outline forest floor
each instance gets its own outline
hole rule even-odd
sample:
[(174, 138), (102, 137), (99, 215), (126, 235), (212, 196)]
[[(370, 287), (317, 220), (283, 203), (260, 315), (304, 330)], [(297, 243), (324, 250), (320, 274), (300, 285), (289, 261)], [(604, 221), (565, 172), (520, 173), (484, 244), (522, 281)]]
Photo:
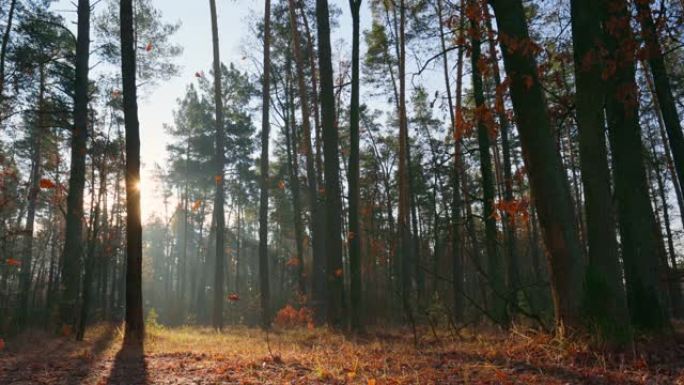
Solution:
[(149, 328), (143, 351), (139, 349), (122, 349), (122, 329), (116, 326), (99, 325), (89, 330), (83, 343), (34, 331), (7, 341), (0, 355), (0, 384), (127, 384), (359, 384), (368, 385), (401, 384), (652, 384), (684, 384), (684, 345), (673, 342), (640, 344), (636, 349), (640, 353), (610, 354), (593, 352), (584, 344), (555, 339), (543, 334), (515, 331), (509, 333), (461, 331), (459, 338), (435, 335), (426, 330), (416, 348), (411, 334), (400, 330), (370, 333), (364, 337), (351, 337), (322, 330), (292, 330), (269, 333), (270, 351), (263, 332), (256, 329), (228, 327), (221, 333), (193, 327), (175, 328)]

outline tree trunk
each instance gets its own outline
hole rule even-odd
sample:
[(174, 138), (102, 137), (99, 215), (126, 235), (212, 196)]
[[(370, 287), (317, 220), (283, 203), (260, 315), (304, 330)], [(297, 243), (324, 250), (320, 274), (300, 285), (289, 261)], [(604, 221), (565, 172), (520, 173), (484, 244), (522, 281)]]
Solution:
[[(310, 107), (304, 69), (304, 60), (302, 55), (300, 38), (297, 24), (295, 0), (288, 0), (291, 29), (293, 44), (293, 51), (297, 75), (297, 83), (301, 109), (303, 134), (302, 143), (298, 144), (302, 146), (305, 157), (310, 215), (309, 228), (311, 236), (311, 245), (313, 253), (312, 294), (313, 308), (317, 309), (319, 304), (325, 301), (325, 283), (324, 278), (325, 268), (323, 241), (323, 227), (324, 219), (319, 198), (318, 183), (314, 161), (314, 157), (311, 145), (312, 141), (310, 117)], [(317, 111), (318, 107), (314, 104), (313, 108)]]
[(658, 101), (657, 104), (661, 111), (674, 161), (674, 165), (677, 172), (678, 178), (680, 183), (684, 182), (684, 137), (680, 120), (670, 84), (662, 50), (658, 37), (658, 32), (651, 14), (650, 1), (646, 0), (635, 1), (638, 12), (637, 18), (641, 26), (641, 34), (646, 44), (648, 51), (648, 62), (653, 76), (653, 80)]
[(271, 39), (270, 20), (271, 9), (270, 0), (265, 0), (264, 25), (263, 74), (262, 109), (261, 158), (260, 163), (260, 180), (261, 184), (259, 214), (259, 278), (261, 294), (261, 309), (262, 315), (261, 326), (267, 330), (270, 326), (270, 300), (269, 277), (268, 238), (268, 210), (269, 176), (269, 140), (270, 122), (269, 118), (270, 96), (270, 43)]
[(215, 140), (215, 186), (214, 213), (216, 224), (216, 263), (214, 271), (213, 327), (219, 331), (223, 328), (224, 279), (225, 239), (224, 189), (224, 166), (225, 162), (224, 127), (224, 118), (221, 77), (221, 70), (216, 2), (215, 0), (210, 0), (210, 6), (212, 29), (214, 86), (214, 94), (216, 125)]
[[(7, 49), (10, 37), (17, 0), (11, 0), (9, 9), (8, 14), (8, 19), (3, 36), (2, 41), (0, 48), (0, 103), (4, 102), (3, 101), (5, 78), (5, 68)], [(0, 121), (3, 119), (2, 115), (0, 115)]]
[(77, 321), (77, 307), (80, 278), (82, 250), (83, 193), (85, 182), (85, 170), (86, 144), (88, 133), (88, 106), (90, 29), (90, 19), (91, 9), (89, 0), (79, 0), (78, 5), (75, 79), (74, 88), (74, 126), (72, 130), (70, 175), (67, 202), (65, 240), (62, 259), (60, 318), (62, 334), (70, 334), (75, 328)]
[[(451, 212), (452, 240), (452, 252), (453, 256), (452, 267), (452, 287), (454, 299), (453, 306), (453, 314), (456, 322), (464, 321), (465, 311), (465, 288), (464, 281), (465, 277), (464, 264), (464, 245), (462, 221), (462, 199), (461, 194), (462, 184), (466, 182), (460, 178), (462, 166), (461, 161), (461, 139), (460, 126), (463, 119), (462, 102), (463, 63), (465, 50), (462, 43), (465, 38), (465, 0), (460, 0), (460, 7), (457, 42), (459, 43), (457, 60), (456, 89), (456, 100), (455, 111), (452, 126), (454, 141), (454, 158), (452, 174), (452, 188), (453, 192)], [(448, 84), (448, 78), (445, 53), (445, 77)]]
[(25, 229), (26, 237), (24, 248), (24, 256), (22, 260), (20, 280), (20, 297), (17, 323), (20, 328), (26, 327), (29, 320), (29, 295), (31, 283), (31, 269), (33, 254), (34, 226), (37, 202), (40, 191), (40, 182), (42, 174), (42, 146), (44, 131), (46, 127), (45, 96), (46, 81), (45, 76), (45, 67), (41, 63), (39, 71), (40, 72), (37, 119), (31, 135), (32, 145), (31, 174), (31, 182), (28, 195), (27, 204), (27, 212)]
[(359, 207), (360, 202), (359, 173), (359, 74), (360, 7), (362, 0), (350, 0), (349, 3), (352, 16), (353, 27), (352, 32), (352, 83), (350, 107), (350, 151), (348, 171), (349, 197), (349, 233), (347, 238), (349, 242), (349, 256), (351, 280), (351, 328), (357, 331), (362, 328), (361, 319), (361, 296), (362, 292), (361, 271), (361, 253)]
[(508, 324), (508, 317), (505, 298), (506, 290), (502, 262), (497, 247), (497, 226), (494, 214), (494, 203), (495, 195), (491, 156), (490, 131), (493, 120), (487, 121), (486, 117), (491, 115), (485, 102), (482, 75), (479, 65), (482, 58), (480, 43), (480, 18), (483, 10), (472, 0), (469, 5), (475, 9), (474, 13), (476, 16), (470, 19), (471, 41), (471, 63), (472, 79), (475, 107), (475, 117), (477, 125), (478, 140), (483, 196), (483, 215), (485, 227), (485, 241), (487, 256), (487, 272), (490, 291), (488, 300), (489, 306), (488, 311), (495, 321), (504, 324)]
[(615, 65), (615, 72), (608, 81), (606, 104), (606, 110), (612, 153), (616, 197), (617, 201), (628, 303), (633, 325), (639, 328), (651, 330), (661, 330), (667, 323), (665, 312), (665, 299), (661, 282), (663, 267), (659, 265), (662, 259), (660, 253), (664, 248), (659, 245), (662, 240), (656, 232), (655, 220), (650, 200), (643, 155), (644, 151), (638, 114), (637, 87), (635, 81), (635, 43), (629, 23), (629, 13), (626, 0), (604, 0), (603, 7), (604, 38), (609, 54), (608, 60)]
[(330, 35), (328, 0), (316, 0), (316, 13), (318, 29), (318, 53), (320, 76), (321, 122), (323, 141), (325, 190), (324, 194), (326, 213), (326, 252), (327, 259), (326, 274), (328, 287), (327, 322), (332, 327), (340, 327), (342, 323), (343, 284), (341, 228), (341, 195), (339, 175), (338, 133), (335, 123), (335, 105), (333, 80), (332, 57)]
[(511, 82), (511, 95), (532, 192), (542, 228), (547, 250), (556, 319), (558, 325), (573, 328), (581, 325), (580, 309), (583, 286), (583, 252), (579, 240), (569, 186), (564, 173), (560, 157), (556, 149), (551, 127), (549, 113), (538, 76), (535, 57), (519, 47), (535, 48), (529, 36), (524, 9), (520, 0), (489, 0), (494, 9), (500, 37), (502, 41), (502, 50), (506, 72)]
[(121, 43), (124, 121), (126, 134), (126, 231), (127, 238), (126, 277), (125, 340), (135, 344), (141, 343), (144, 337), (143, 309), (142, 296), (142, 233), (140, 195), (140, 142), (137, 97), (136, 70), (136, 59), (135, 55), (132, 0), (121, 0)]
[(303, 296), (306, 292), (306, 283), (304, 275), (303, 264), (304, 247), (303, 242), (304, 231), (302, 221), (299, 176), (299, 169), (298, 154), (296, 150), (297, 144), (294, 92), (291, 80), (291, 62), (288, 56), (287, 65), (287, 76), (288, 80), (286, 85), (287, 91), (286, 95), (288, 112), (284, 128), (289, 176), (290, 188), (292, 195), (293, 218), (294, 226), (295, 240), (296, 262), (291, 265), (295, 272), (295, 280), (297, 284), (297, 293)]
[[(485, 9), (485, 20), (488, 34), (489, 52), (495, 86), (495, 109), (498, 119), (501, 136), (503, 163), (504, 200), (510, 203), (514, 201), (513, 190), (511, 155), (511, 145), (509, 137), (510, 131), (509, 121), (505, 109), (504, 92), (499, 69), (499, 65), (494, 33), (489, 12)], [(517, 229), (516, 216), (505, 211), (503, 217), (503, 223), (506, 233), (507, 243), (506, 247), (508, 260), (506, 264), (507, 268), (508, 287), (510, 294), (510, 301), (517, 304), (517, 296), (520, 285), (519, 271), (517, 249), (517, 237), (516, 233)]]
[(617, 242), (610, 182), (610, 172), (607, 155), (604, 113), (603, 108), (606, 95), (598, 44), (601, 39), (601, 17), (594, 9), (593, 0), (571, 0), (571, 6), (576, 88), (575, 100), (579, 140), (581, 173), (585, 196), (585, 204), (589, 258), (585, 280), (585, 296), (584, 309), (603, 335), (610, 339), (626, 340), (629, 334), (628, 314), (625, 297)]

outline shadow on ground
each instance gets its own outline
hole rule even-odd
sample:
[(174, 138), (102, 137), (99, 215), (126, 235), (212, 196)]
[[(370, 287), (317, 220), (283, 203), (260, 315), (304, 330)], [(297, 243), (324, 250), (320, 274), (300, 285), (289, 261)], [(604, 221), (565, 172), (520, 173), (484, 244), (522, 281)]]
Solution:
[(113, 365), (106, 383), (108, 385), (143, 385), (148, 384), (147, 366), (145, 359), (144, 348), (142, 342), (127, 342), (123, 343), (121, 348), (115, 357)]

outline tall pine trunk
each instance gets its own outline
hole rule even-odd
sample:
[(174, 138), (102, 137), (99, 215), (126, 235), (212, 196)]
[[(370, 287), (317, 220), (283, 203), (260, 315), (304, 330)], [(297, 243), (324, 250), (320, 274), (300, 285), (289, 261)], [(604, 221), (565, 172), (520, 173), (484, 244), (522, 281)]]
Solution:
[(580, 310), (583, 287), (583, 253), (579, 238), (569, 186), (553, 136), (548, 108), (537, 72), (536, 60), (530, 52), (535, 46), (530, 37), (524, 10), (521, 0), (488, 0), (494, 9), (502, 46), (505, 70), (510, 80), (511, 96), (535, 205), (538, 212), (547, 251), (556, 319), (557, 325), (573, 328), (581, 326)]
[(214, 215), (216, 223), (216, 261), (214, 275), (213, 327), (218, 330), (223, 329), (224, 277), (225, 238), (224, 191), (224, 170), (225, 158), (223, 97), (222, 99), (221, 71), (216, 1), (210, 0), (210, 6), (212, 29), (214, 86), (214, 97), (216, 122), (215, 143), (215, 186)]
[(339, 174), (339, 163), (338, 134), (335, 122), (335, 103), (333, 83), (332, 54), (331, 49), (329, 15), (328, 0), (316, 0), (316, 13), (318, 28), (318, 53), (320, 76), (321, 124), (323, 141), (325, 185), (324, 197), (326, 213), (326, 271), (328, 301), (326, 311), (328, 324), (333, 327), (338, 327), (342, 325), (343, 284), (341, 228), (341, 194)]
[(606, 112), (612, 153), (615, 187), (615, 195), (617, 199), (621, 242), (624, 265), (627, 299), (633, 325), (640, 329), (659, 330), (666, 326), (665, 299), (661, 281), (663, 269), (661, 265), (663, 247), (657, 228), (650, 200), (643, 153), (644, 149), (641, 139), (641, 130), (638, 113), (637, 88), (635, 80), (635, 54), (636, 44), (629, 23), (629, 13), (626, 0), (603, 0), (603, 11), (604, 38), (608, 52), (608, 59), (615, 69), (608, 80), (606, 103)]
[(350, 150), (348, 172), (349, 196), (349, 233), (348, 237), (349, 243), (349, 256), (351, 280), (351, 326), (353, 330), (361, 330), (361, 254), (359, 208), (360, 201), (359, 178), (359, 91), (360, 86), (359, 81), (360, 9), (362, 0), (350, 0), (349, 3), (352, 16), (352, 77), (350, 109)]
[(261, 139), (260, 180), (261, 184), (259, 214), (259, 277), (261, 301), (261, 308), (262, 316), (261, 323), (263, 328), (269, 328), (270, 324), (270, 299), (269, 276), (268, 239), (268, 210), (269, 176), (269, 143), (270, 121), (269, 117), (270, 111), (270, 44), (271, 40), (270, 19), (271, 10), (270, 0), (265, 0), (264, 23), (263, 72), (262, 105), (262, 128)]
[(82, 255), (82, 236), (83, 200), (85, 181), (85, 170), (86, 144), (88, 133), (88, 87), (90, 36), (90, 19), (91, 9), (89, 0), (79, 0), (78, 5), (75, 80), (74, 87), (74, 126), (72, 130), (69, 187), (67, 202), (65, 240), (62, 258), (60, 314), (61, 332), (65, 334), (70, 334), (76, 325), (78, 313), (77, 309)]
[(490, 131), (494, 122), (486, 118), (491, 116), (485, 101), (482, 76), (480, 68), (480, 61), (482, 60), (480, 43), (480, 22), (482, 10), (474, 0), (467, 5), (473, 8), (474, 17), (470, 18), (471, 44), (471, 63), (472, 79), (475, 107), (475, 118), (477, 126), (477, 132), (483, 195), (483, 209), (482, 216), (485, 226), (485, 242), (487, 257), (487, 272), (490, 289), (488, 300), (488, 312), (495, 321), (504, 324), (508, 322), (505, 297), (506, 291), (502, 262), (497, 246), (497, 226), (494, 214), (494, 201), (495, 197), (494, 178), (492, 167)]
[(579, 140), (581, 176), (584, 189), (589, 257), (585, 281), (586, 289), (584, 305), (591, 322), (596, 324), (600, 333), (610, 339), (625, 339), (629, 333), (628, 314), (624, 292), (617, 240), (610, 181), (610, 172), (607, 155), (605, 118), (604, 120), (605, 83), (602, 78), (602, 63), (599, 52), (602, 31), (600, 14), (594, 11), (593, 0), (571, 0), (571, 7), (574, 61), (575, 65), (576, 95), (575, 100)]
[(142, 296), (142, 236), (140, 192), (140, 139), (137, 98), (135, 42), (134, 37), (132, 0), (121, 0), (120, 18), (121, 22), (121, 53), (123, 92), (123, 105), (126, 142), (126, 230), (127, 239), (126, 270), (125, 340), (134, 343), (141, 343), (144, 337), (143, 309)]
[(648, 55), (648, 62), (652, 75), (659, 106), (667, 133), (676, 171), (680, 183), (684, 182), (684, 135), (682, 131), (681, 121), (677, 109), (670, 84), (662, 50), (658, 37), (658, 32), (652, 16), (649, 0), (640, 0), (635, 2), (638, 12), (637, 18), (641, 26), (641, 34), (646, 44)]
[(47, 124), (45, 107), (46, 73), (44, 65), (40, 65), (39, 72), (39, 91), (37, 107), (37, 118), (31, 134), (32, 157), (31, 162), (31, 183), (29, 189), (27, 204), (26, 225), (25, 223), (26, 238), (24, 248), (24, 254), (21, 267), (19, 300), (17, 323), (20, 328), (26, 327), (29, 320), (29, 295), (31, 283), (31, 271), (33, 255), (34, 226), (38, 196), (40, 192), (40, 182), (42, 174), (42, 149), (43, 137)]

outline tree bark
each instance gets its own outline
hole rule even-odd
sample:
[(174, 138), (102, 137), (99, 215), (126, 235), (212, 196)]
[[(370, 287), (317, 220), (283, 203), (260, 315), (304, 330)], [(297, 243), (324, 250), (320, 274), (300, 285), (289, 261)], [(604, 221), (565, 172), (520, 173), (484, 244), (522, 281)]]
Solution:
[(219, 331), (223, 328), (224, 281), (225, 237), (224, 190), (225, 139), (224, 128), (224, 117), (221, 78), (221, 69), (217, 15), (215, 0), (210, 0), (210, 6), (212, 29), (214, 86), (215, 117), (216, 121), (215, 144), (215, 188), (214, 211), (216, 222), (216, 262), (214, 275), (213, 327)]
[[(323, 227), (324, 220), (319, 197), (318, 184), (311, 142), (312, 144), (310, 109), (304, 69), (304, 59), (302, 55), (300, 38), (297, 24), (295, 0), (288, 0), (291, 29), (293, 44), (293, 51), (297, 75), (297, 84), (301, 108), (303, 136), (301, 145), (305, 156), (310, 215), (309, 228), (311, 236), (311, 245), (313, 253), (312, 298), (314, 310), (321, 303), (325, 301), (325, 287), (324, 274), (325, 259), (323, 244)], [(316, 112), (318, 108), (315, 104), (314, 108)]]
[(88, 75), (89, 71), (90, 21), (91, 8), (89, 0), (79, 0), (78, 5), (75, 79), (74, 86), (74, 126), (72, 130), (70, 175), (67, 202), (65, 240), (62, 259), (60, 315), (61, 329), (62, 334), (70, 334), (75, 328), (77, 321), (77, 307), (80, 278), (82, 246), (83, 193), (85, 182), (85, 170), (86, 144), (88, 133), (88, 92), (89, 84)]
[(352, 68), (350, 112), (350, 151), (348, 173), (349, 195), (349, 233), (347, 238), (349, 242), (349, 254), (351, 281), (351, 328), (357, 331), (361, 329), (361, 298), (362, 292), (361, 269), (361, 254), (359, 208), (360, 200), (359, 175), (359, 96), (359, 77), (360, 13), (360, 7), (363, 0), (350, 0), (349, 4), (352, 16)]
[(625, 339), (629, 334), (628, 313), (624, 291), (618, 248), (610, 182), (611, 178), (607, 155), (604, 109), (606, 94), (605, 83), (601, 77), (602, 67), (599, 51), (602, 31), (600, 14), (596, 12), (592, 0), (571, 0), (571, 7), (576, 89), (575, 101), (579, 140), (581, 176), (584, 189), (589, 257), (585, 280), (586, 289), (584, 306), (586, 312), (603, 336), (612, 339)]
[(46, 124), (45, 100), (46, 82), (45, 66), (41, 64), (39, 70), (39, 91), (37, 107), (37, 119), (30, 137), (32, 142), (31, 179), (27, 202), (27, 211), (25, 228), (26, 236), (24, 248), (24, 256), (22, 260), (20, 279), (20, 286), (18, 314), (17, 322), (20, 328), (26, 327), (29, 320), (29, 295), (31, 283), (31, 268), (33, 256), (34, 226), (37, 202), (40, 191), (40, 182), (42, 175), (42, 149), (43, 137)]
[(506, 72), (511, 82), (511, 96), (535, 204), (537, 208), (547, 250), (555, 312), (557, 325), (572, 328), (581, 326), (580, 310), (583, 286), (583, 254), (579, 239), (569, 186), (564, 173), (560, 157), (556, 149), (551, 127), (549, 114), (542, 88), (537, 73), (535, 57), (529, 54), (529, 49), (536, 47), (530, 38), (522, 2), (518, 0), (489, 0), (494, 9), (500, 37), (502, 41), (502, 50)]
[(270, 0), (265, 0), (264, 23), (263, 71), (262, 106), (262, 131), (261, 136), (260, 185), (259, 228), (259, 275), (261, 306), (261, 326), (267, 330), (270, 326), (270, 299), (269, 276), (268, 239), (268, 216), (269, 172), (269, 156), (270, 108), (270, 45), (271, 39), (270, 18), (271, 10)]
[(677, 109), (670, 84), (662, 50), (658, 37), (658, 33), (651, 12), (649, 0), (634, 1), (638, 12), (637, 18), (641, 26), (641, 34), (646, 44), (648, 51), (648, 62), (652, 75), (659, 106), (665, 126), (674, 162), (678, 177), (680, 183), (684, 182), (684, 135), (682, 131), (681, 121)]
[(621, 241), (625, 275), (627, 300), (633, 325), (638, 328), (657, 331), (662, 329), (667, 323), (665, 312), (665, 298), (661, 281), (663, 271), (661, 250), (662, 240), (656, 232), (657, 227), (651, 205), (644, 161), (644, 151), (638, 114), (637, 87), (635, 81), (635, 52), (636, 44), (629, 23), (629, 13), (626, 0), (604, 0), (603, 7), (604, 39), (608, 52), (608, 59), (615, 69), (607, 84), (606, 112), (612, 153), (615, 187), (615, 194), (617, 198)]
[(472, 79), (475, 107), (475, 117), (476, 121), (483, 195), (483, 215), (485, 227), (485, 241), (487, 256), (487, 272), (490, 289), (488, 301), (489, 305), (488, 311), (494, 320), (503, 324), (508, 324), (508, 319), (505, 297), (506, 290), (502, 262), (497, 246), (497, 228), (494, 209), (495, 192), (494, 187), (494, 175), (492, 169), (490, 135), (489, 131), (493, 121), (485, 121), (486, 117), (491, 115), (485, 102), (482, 76), (480, 68), (481, 53), (480, 40), (480, 16), (483, 11), (475, 1), (470, 1), (468, 6), (477, 10), (472, 12), (477, 16), (470, 19), (471, 42), (471, 63)]
[(339, 175), (339, 163), (338, 134), (335, 122), (336, 116), (333, 80), (332, 57), (330, 35), (328, 0), (316, 0), (316, 13), (318, 28), (318, 55), (320, 75), (321, 125), (323, 140), (325, 188), (324, 196), (326, 212), (326, 252), (327, 259), (326, 274), (328, 287), (327, 322), (332, 327), (340, 327), (343, 319), (342, 309), (343, 299), (343, 284), (341, 228), (341, 193)]
[(124, 120), (126, 136), (126, 226), (127, 243), (126, 252), (126, 281), (125, 340), (135, 344), (141, 343), (144, 337), (143, 309), (142, 296), (142, 233), (140, 195), (140, 141), (137, 96), (135, 43), (134, 37), (132, 0), (121, 0), (120, 16), (121, 20), (121, 44), (122, 66), (123, 98)]
[[(7, 22), (0, 47), (0, 104), (3, 100), (5, 79), (5, 68), (7, 49), (10, 38), (13, 23), (13, 19), (16, 7), (17, 0), (11, 0), (10, 5), (8, 12), (8, 18)], [(0, 114), (0, 121), (2, 120), (2, 116)]]

